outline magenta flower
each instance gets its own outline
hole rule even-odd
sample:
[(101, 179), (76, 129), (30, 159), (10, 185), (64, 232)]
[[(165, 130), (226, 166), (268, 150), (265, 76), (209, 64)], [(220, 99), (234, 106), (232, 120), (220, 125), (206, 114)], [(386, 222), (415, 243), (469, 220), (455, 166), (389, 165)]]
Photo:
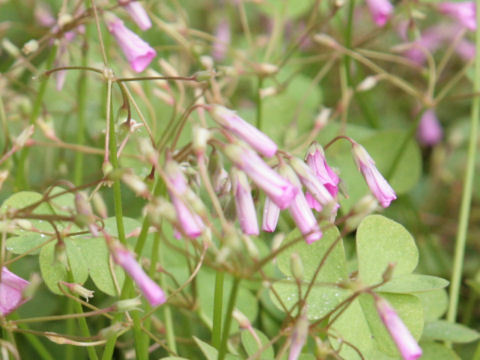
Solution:
[(245, 174), (239, 170), (233, 169), (231, 174), (233, 191), (234, 191), (236, 211), (240, 226), (244, 234), (251, 235), (258, 235), (259, 233), (256, 211), (249, 183)]
[(390, 205), (391, 201), (397, 198), (394, 191), (375, 166), (375, 163), (363, 146), (353, 141), (352, 151), (353, 149), (353, 156), (359, 170), (364, 177), (370, 189), (373, 194), (384, 208), (388, 207)]
[(152, 26), (150, 19), (147, 13), (141, 4), (137, 1), (132, 1), (128, 2), (120, 0), (118, 0), (118, 3), (125, 8), (134, 22), (138, 25), (140, 29), (144, 31), (148, 29)]
[[(296, 225), (304, 237), (305, 241), (310, 244), (318, 240), (322, 237), (322, 233), (310, 207), (309, 206), (302, 191), (299, 191), (290, 205), (289, 211)], [(301, 184), (294, 172), (288, 165), (284, 164), (279, 169), (282, 175), (286, 177), (291, 183), (299, 189), (301, 189)]]
[(263, 215), (262, 230), (267, 232), (271, 232), (275, 231), (278, 221), (280, 212), (280, 208), (271, 200), (267, 197), (265, 200)]
[(444, 2), (437, 5), (440, 12), (453, 18), (459, 22), (460, 24), (473, 31), (476, 30), (476, 4), (472, 1), (465, 1), (463, 2)]
[(299, 189), (277, 173), (271, 168), (252, 150), (245, 145), (229, 144), (224, 149), (225, 153), (237, 167), (246, 173), (258, 187), (262, 189), (271, 200), (281, 209), (287, 208), (292, 202)]
[(210, 112), (214, 120), (218, 122), (222, 126), (250, 145), (252, 147), (258, 152), (267, 157), (272, 157), (277, 152), (277, 146), (269, 137), (252, 125), (240, 117), (233, 111), (226, 108), (220, 105), (210, 105)]
[(366, 0), (367, 5), (374, 21), (379, 27), (383, 27), (385, 25), (392, 15), (394, 8), (391, 3), (387, 0)]
[(192, 238), (196, 238), (202, 234), (204, 227), (204, 223), (198, 214), (193, 213), (191, 209), (187, 205), (182, 198), (188, 195), (191, 190), (187, 187), (187, 182), (178, 164), (172, 160), (168, 160), (166, 164), (165, 171), (167, 175), (169, 183), (168, 190), (171, 199), (176, 210), (178, 221), (182, 231), (188, 236)]
[(215, 40), (213, 44), (212, 54), (213, 58), (217, 61), (222, 61), (225, 57), (227, 53), (231, 37), (229, 24), (226, 19), (222, 19), (219, 23), (216, 29), (215, 34)]
[(401, 355), (404, 360), (415, 360), (422, 356), (422, 350), (406, 326), (390, 304), (386, 300), (374, 295), (376, 307), (381, 319), (396, 345)]
[(152, 47), (124, 25), (123, 21), (117, 18), (114, 18), (108, 22), (108, 29), (113, 36), (114, 36), (128, 61), (134, 71), (139, 72), (143, 71), (150, 63), (156, 55), (156, 51)]
[(432, 146), (440, 142), (443, 136), (443, 130), (433, 109), (427, 109), (424, 113), (421, 118), (417, 131), (417, 138), (421, 144), (428, 146)]
[(325, 153), (322, 147), (318, 143), (314, 142), (310, 147), (308, 151), (305, 159), (308, 165), (312, 170), (315, 175), (320, 181), (323, 185), (330, 193), (334, 197), (336, 197), (338, 192), (339, 177), (329, 166), (326, 161)]
[(135, 259), (133, 254), (128, 250), (116, 244), (112, 254), (115, 262), (119, 265), (127, 272), (137, 285), (151, 306), (155, 307), (165, 303), (166, 299), (165, 293), (163, 291), (144, 271)]
[(6, 267), (2, 267), (2, 270), (0, 282), (0, 315), (5, 316), (9, 314), (28, 300), (24, 298), (23, 293), (24, 289), (29, 285), (29, 282), (9, 271)]

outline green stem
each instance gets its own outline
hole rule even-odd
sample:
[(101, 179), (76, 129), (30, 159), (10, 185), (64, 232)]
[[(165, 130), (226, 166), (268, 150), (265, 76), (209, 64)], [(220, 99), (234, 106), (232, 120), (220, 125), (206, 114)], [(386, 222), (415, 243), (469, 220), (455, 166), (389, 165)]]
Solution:
[(223, 328), (222, 338), (218, 355), (218, 360), (224, 360), (225, 356), (226, 356), (228, 339), (230, 334), (230, 329), (233, 316), (232, 316), (236, 301), (240, 282), (240, 279), (235, 277), (233, 283), (229, 299), (226, 315)]
[(102, 356), (102, 360), (111, 360), (113, 355), (117, 338), (117, 336), (112, 336), (107, 342), (104, 348), (104, 350)]
[[(21, 152), (19, 160), (17, 166), (17, 170), (15, 182), (17, 192), (18, 191), (27, 188), (28, 186), (27, 180), (25, 174), (25, 170), (26, 162), (29, 152), (29, 147), (24, 147)], [(41, 108), (47, 85), (49, 77), (44, 77), (42, 80), (33, 105), (32, 111), (30, 115), (29, 123), (35, 125), (35, 124), (40, 113)], [(51, 68), (55, 59), (57, 47), (53, 46), (48, 57), (46, 66), (47, 70)]]
[[(475, 173), (476, 149), (480, 108), (480, 98), (474, 97), (472, 103), (470, 125), (470, 135), (468, 149), (466, 170), (465, 173), (463, 190), (460, 208), (460, 213), (457, 232), (453, 268), (450, 290), (450, 297), (449, 306), (447, 314), (447, 320), (451, 322), (455, 322), (456, 318), (463, 267), (463, 263), (468, 227), (468, 223), (470, 211), (473, 188), (473, 182)], [(473, 92), (478, 92), (480, 89), (480, 54), (477, 52), (475, 59), (475, 74), (474, 79)], [(476, 48), (480, 50), (480, 27), (477, 27), (476, 34)], [(476, 11), (477, 23), (480, 23), (480, 11)], [(480, 7), (480, 0), (477, 0), (477, 7)]]
[[(91, 337), (91, 335), (86, 319), (83, 317), (79, 317), (78, 320), (82, 336), (89, 338)], [(96, 352), (95, 347), (89, 346), (87, 348), (88, 355), (90, 360), (98, 360), (98, 357)], [(83, 313), (83, 310), (81, 304), (75, 301), (74, 300), (74, 304), (75, 312), (79, 314)]]
[[(54, 358), (47, 349), (44, 345), (35, 335), (28, 333), (22, 333), (22, 334), (32, 346), (36, 350), (36, 355), (43, 360), (54, 360)], [(29, 326), (26, 324), (20, 323), (16, 325), (21, 329), (24, 330), (29, 330)], [(18, 315), (15, 313), (10, 315), (10, 320), (17, 320), (19, 319)]]
[[(353, 26), (353, 20), (355, 5), (355, 0), (350, 0), (348, 7), (348, 14), (347, 25), (345, 33), (345, 48), (351, 49), (352, 42)], [(352, 83), (352, 77), (350, 71), (351, 57), (345, 54), (344, 59), (344, 64), (346, 71), (347, 82), (350, 86)]]
[[(75, 358), (76, 348), (72, 345), (66, 345), (65, 348), (65, 360), (74, 360)], [(75, 319), (71, 318), (70, 318), (66, 321), (67, 333), (67, 334), (72, 335), (74, 334), (75, 328)], [(73, 312), (73, 303), (74, 301), (70, 299), (67, 299), (66, 313), (68, 314), (72, 314)], [(69, 281), (72, 282), (71, 273), (69, 274), (70, 278)]]
[(257, 127), (260, 131), (262, 127), (262, 99), (260, 91), (261, 91), (263, 84), (263, 77), (259, 76), (258, 78), (257, 95), (256, 99), (257, 105), (256, 128)]
[(212, 340), (212, 344), (215, 348), (219, 349), (221, 340), (221, 324), (222, 320), (223, 298), (224, 274), (225, 273), (221, 271), (217, 271), (216, 274), (214, 294), (213, 311), (213, 317)]

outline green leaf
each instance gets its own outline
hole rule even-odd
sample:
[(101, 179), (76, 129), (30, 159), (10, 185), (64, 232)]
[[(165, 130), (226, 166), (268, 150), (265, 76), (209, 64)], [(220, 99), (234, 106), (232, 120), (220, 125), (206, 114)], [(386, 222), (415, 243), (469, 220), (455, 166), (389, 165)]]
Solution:
[(381, 215), (372, 215), (365, 218), (357, 229), (356, 240), (359, 274), (360, 278), (365, 284), (372, 285), (376, 284), (382, 281), (382, 275), (389, 265), (394, 262), (395, 266), (392, 277), (396, 277), (411, 273), (417, 265), (418, 261), (418, 251), (413, 238), (407, 230), (401, 225)]
[(421, 300), (424, 311), (424, 321), (433, 321), (439, 319), (447, 311), (448, 303), (448, 297), (446, 289), (440, 289), (422, 293), (418, 293), (414, 294)]
[(392, 293), (411, 293), (428, 292), (434, 290), (445, 288), (450, 283), (446, 280), (438, 277), (425, 275), (413, 274), (409, 274), (393, 278), (388, 282), (375, 290), (378, 291)]
[[(47, 236), (44, 234), (26, 232), (18, 236), (12, 237), (7, 239), (6, 244), (6, 250), (12, 253), (17, 254), (23, 254), (36, 247), (48, 240)], [(38, 255), (41, 249), (39, 248), (29, 253), (31, 255)]]
[[(260, 348), (261, 348), (270, 342), (268, 338), (264, 333), (257, 329), (253, 329), (258, 337), (259, 341), (260, 339), (261, 347), (256, 340), (250, 332), (245, 330), (241, 332), (241, 338), (242, 344), (245, 350), (249, 356), (252, 356), (258, 352)], [(261, 352), (259, 359), (274, 359), (275, 355), (271, 345)]]
[(47, 286), (53, 293), (57, 294), (62, 295), (62, 293), (57, 286), (60, 281), (67, 281), (67, 270), (63, 264), (56, 259), (55, 252), (55, 248), (56, 242), (52, 242), (44, 246), (43, 246), (40, 252), (39, 261), (42, 277), (45, 282)]
[(78, 245), (78, 242), (71, 239), (65, 239), (66, 252), (69, 266), (72, 272), (74, 282), (76, 283), (83, 284), (87, 280), (88, 276), (88, 270), (87, 259), (84, 258), (81, 249)]
[(423, 352), (421, 360), (462, 360), (452, 349), (448, 348), (444, 345), (432, 342), (423, 342), (423, 340), (420, 344)]
[(480, 337), (480, 333), (463, 325), (459, 324), (451, 323), (445, 320), (439, 320), (427, 323), (426, 323), (422, 339), (440, 340), (455, 343), (469, 343), (479, 339)]
[(311, 9), (313, 2), (310, 0), (301, 0), (289, 1), (285, 2), (276, 0), (268, 0), (263, 2), (258, 5), (267, 15), (272, 16), (279, 14), (284, 13), (287, 18), (295, 18), (301, 15), (310, 9)]
[[(198, 346), (207, 360), (217, 360), (218, 358), (218, 350), (209, 344), (201, 340), (194, 336), (193, 338), (195, 342)], [(231, 354), (227, 354), (225, 358), (227, 360), (238, 360), (241, 359), (237, 356)]]

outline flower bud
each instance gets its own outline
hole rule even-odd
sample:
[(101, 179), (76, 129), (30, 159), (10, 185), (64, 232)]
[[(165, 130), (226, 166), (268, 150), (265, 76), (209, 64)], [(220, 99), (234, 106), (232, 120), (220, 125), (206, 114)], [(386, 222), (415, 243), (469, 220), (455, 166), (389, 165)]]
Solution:
[(27, 142), (32, 136), (34, 132), (34, 125), (30, 125), (20, 133), (20, 134), (17, 138), (13, 139), (13, 141), (16, 147), (21, 148), (23, 148)]
[(303, 264), (301, 258), (298, 253), (292, 253), (290, 259), (290, 266), (291, 272), (296, 281), (298, 282), (302, 281), (304, 274), (304, 269)]
[(132, 20), (137, 24), (140, 29), (144, 31), (150, 28), (152, 25), (151, 21), (147, 13), (141, 4), (137, 1), (128, 1), (118, 0), (119, 5), (123, 6), (128, 13)]
[(3, 185), (3, 184), (8, 177), (9, 175), (9, 171), (7, 170), (0, 170), (0, 190), (2, 189)]
[(114, 303), (115, 310), (118, 312), (124, 312), (137, 310), (140, 311), (143, 309), (141, 307), (142, 303), (139, 297), (138, 297), (130, 299), (120, 300)]
[(105, 220), (108, 216), (108, 210), (105, 202), (103, 198), (98, 191), (93, 194), (92, 201), (93, 207), (98, 215)]
[(150, 192), (147, 185), (143, 182), (141, 178), (134, 174), (129, 172), (127, 172), (123, 174), (121, 178), (125, 184), (133, 190), (137, 196), (142, 196), (140, 197), (148, 198), (150, 194)]
[(279, 69), (278, 68), (277, 66), (272, 64), (266, 63), (261, 63), (256, 66), (256, 68), (258, 75), (264, 77), (271, 76), (277, 73)]
[(231, 170), (232, 185), (234, 196), (237, 217), (243, 233), (249, 235), (258, 235), (259, 233), (256, 211), (249, 183), (245, 173), (236, 169)]
[(117, 336), (125, 330), (124, 326), (121, 322), (117, 322), (112, 325), (101, 330), (100, 329), (99, 336), (102, 338), (107, 340)]
[(32, 53), (37, 51), (39, 47), (38, 42), (37, 40), (33, 39), (32, 39), (25, 43), (22, 49), (23, 53), (26, 55), (28, 55)]
[(250, 237), (246, 235), (242, 235), (241, 238), (250, 257), (255, 260), (259, 258), (260, 254), (258, 249), (254, 242)]
[(2, 41), (2, 46), (9, 55), (14, 58), (18, 58), (21, 54), (20, 55), (20, 51), (17, 46), (12, 43), (9, 39), (5, 38)]
[(236, 308), (235, 308), (232, 314), (232, 315), (234, 318), (238, 323), (240, 328), (243, 329), (247, 329), (252, 327), (252, 326), (249, 319), (239, 310)]
[(194, 125), (192, 130), (193, 134), (193, 148), (197, 155), (202, 155), (204, 154), (206, 150), (207, 144), (211, 136), (210, 131), (207, 129), (197, 125)]
[(62, 282), (62, 284), (68, 288), (71, 292), (85, 298), (88, 303), (88, 300), (94, 296), (94, 291), (85, 288), (79, 284), (74, 283)]
[(351, 212), (351, 216), (349, 216), (345, 222), (345, 226), (346, 230), (351, 231), (357, 228), (363, 219), (367, 216), (374, 212), (378, 207), (378, 202), (372, 195), (368, 194), (360, 199), (353, 207)]

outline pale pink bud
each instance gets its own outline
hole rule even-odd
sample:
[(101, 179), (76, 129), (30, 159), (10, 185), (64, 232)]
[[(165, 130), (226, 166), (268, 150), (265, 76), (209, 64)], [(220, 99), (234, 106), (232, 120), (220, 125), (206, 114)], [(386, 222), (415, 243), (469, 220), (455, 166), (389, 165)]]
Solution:
[(432, 146), (440, 142), (443, 136), (443, 130), (433, 109), (427, 109), (424, 113), (421, 118), (417, 131), (417, 138), (421, 144), (428, 146)]
[(374, 161), (370, 156), (364, 147), (354, 141), (352, 148), (354, 159), (357, 165), (357, 167), (364, 177), (370, 189), (373, 194), (384, 208), (388, 207), (390, 205), (391, 201), (397, 198), (394, 191), (376, 167)]
[(270, 198), (266, 197), (264, 207), (263, 215), (262, 230), (264, 231), (271, 232), (275, 231), (278, 222), (280, 211), (280, 209)]
[(144, 271), (135, 259), (132, 253), (128, 250), (116, 244), (112, 254), (115, 262), (119, 265), (127, 272), (137, 285), (151, 306), (155, 307), (165, 303), (166, 297), (163, 291)]
[(463, 60), (468, 61), (472, 60), (475, 56), (476, 53), (475, 44), (465, 39), (461, 39), (458, 43), (455, 49), (456, 52)]
[(287, 208), (292, 202), (299, 189), (277, 173), (271, 168), (252, 150), (246, 146), (234, 144), (229, 144), (225, 149), (225, 154), (233, 161), (236, 166), (247, 174), (255, 183), (258, 187), (262, 189), (271, 200), (281, 209)]
[(227, 20), (222, 19), (219, 23), (216, 29), (215, 34), (215, 40), (213, 45), (212, 54), (213, 58), (217, 61), (222, 61), (225, 57), (228, 50), (228, 46), (230, 42), (231, 37), (229, 24)]
[(379, 27), (383, 27), (385, 25), (392, 15), (394, 8), (391, 3), (387, 0), (366, 0), (367, 5), (374, 21)]
[(247, 143), (258, 152), (267, 157), (272, 157), (277, 152), (277, 146), (269, 137), (252, 125), (240, 117), (233, 111), (219, 105), (210, 105), (210, 112), (214, 120), (218, 122), (222, 126)]
[(305, 344), (307, 340), (309, 329), (309, 324), (307, 316), (306, 309), (304, 308), (301, 314), (295, 324), (293, 330), (291, 337), (291, 342), (289, 355), (287, 360), (297, 360), (301, 353), (301, 351)]
[(461, 24), (470, 30), (476, 30), (476, 4), (472, 1), (466, 1), (462, 2), (444, 2), (437, 5), (440, 12), (453, 18)]
[(137, 24), (140, 29), (144, 31), (148, 29), (152, 26), (150, 19), (147, 13), (141, 4), (137, 1), (132, 1), (128, 2), (119, 0), (119, 4), (124, 7), (129, 14), (133, 21)]
[(9, 271), (6, 267), (2, 267), (2, 270), (0, 282), (0, 315), (5, 316), (12, 312), (28, 300), (23, 297), (23, 292), (29, 284), (29, 282)]
[(112, 33), (134, 71), (139, 72), (143, 71), (150, 63), (156, 55), (156, 51), (152, 47), (124, 25), (123, 21), (117, 18), (114, 18), (108, 22), (108, 30)]
[[(322, 233), (310, 207), (308, 204), (302, 191), (299, 190), (289, 207), (289, 211), (296, 225), (304, 237), (306, 242), (310, 244), (318, 240), (322, 237)], [(284, 176), (295, 186), (299, 189), (302, 187), (299, 180), (292, 169), (287, 165), (283, 164), (279, 169), (280, 173)]]
[(232, 176), (232, 185), (235, 199), (236, 213), (243, 233), (249, 235), (258, 235), (259, 233), (256, 211), (247, 177), (243, 172), (232, 168), (231, 178)]
[(404, 360), (415, 360), (422, 356), (422, 350), (406, 326), (390, 304), (385, 299), (375, 296), (375, 302), (377, 309), (382, 321), (393, 339), (401, 355)]
[(177, 163), (168, 159), (165, 170), (169, 181), (169, 193), (177, 214), (177, 218), (183, 232), (188, 236), (192, 238), (200, 236), (204, 228), (204, 224), (199, 215), (193, 213), (181, 197), (186, 197), (189, 190), (186, 179), (181, 169)]

